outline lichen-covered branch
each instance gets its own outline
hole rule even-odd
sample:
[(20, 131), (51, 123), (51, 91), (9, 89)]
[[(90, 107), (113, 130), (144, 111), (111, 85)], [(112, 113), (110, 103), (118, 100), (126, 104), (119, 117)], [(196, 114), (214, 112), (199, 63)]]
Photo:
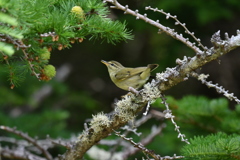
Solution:
[(179, 128), (180, 128), (174, 120), (175, 116), (173, 114), (172, 116), (172, 111), (170, 110), (167, 101), (166, 103), (166, 99), (164, 95), (161, 95), (162, 103), (165, 105), (166, 109), (163, 113), (165, 114), (165, 118), (167, 119), (171, 119), (172, 123), (172, 125), (173, 123), (175, 127), (175, 131), (179, 132), (178, 133), (178, 138), (181, 138), (181, 141), (183, 141), (187, 143), (188, 144), (189, 144), (191, 143), (187, 140), (189, 139), (186, 139), (184, 134), (182, 134)]
[[(63, 159), (69, 160), (82, 158), (85, 152), (95, 144), (112, 133), (112, 131), (117, 129), (121, 127), (134, 118), (143, 108), (146, 104), (154, 102), (156, 99), (161, 97), (161, 93), (167, 90), (181, 82), (187, 80), (189, 76), (193, 71), (231, 51), (232, 50), (240, 46), (240, 32), (237, 30), (237, 35), (230, 38), (226, 34), (226, 39), (222, 40), (220, 36), (220, 31), (216, 32), (212, 37), (211, 41), (213, 45), (213, 47), (209, 49), (205, 48), (202, 50), (186, 39), (182, 36), (176, 33), (171, 29), (162, 25), (158, 22), (156, 22), (148, 18), (147, 19), (147, 15), (142, 15), (137, 12), (139, 11), (133, 11), (128, 8), (128, 6), (123, 6), (119, 4), (116, 0), (104, 0), (107, 2), (111, 2), (114, 6), (110, 8), (122, 9), (126, 13), (131, 15), (136, 16), (137, 19), (141, 19), (152, 25), (157, 27), (173, 37), (181, 41), (195, 52), (197, 54), (193, 57), (184, 57), (183, 60), (177, 59), (176, 62), (177, 63), (176, 67), (171, 68), (167, 68), (165, 72), (161, 73), (157, 73), (156, 79), (149, 83), (144, 86), (143, 90), (137, 95), (130, 93), (122, 98), (122, 99), (115, 103), (115, 109), (113, 113), (109, 114), (105, 114), (101, 113), (93, 117), (89, 128), (83, 131), (75, 145), (64, 154)], [(187, 142), (182, 136), (181, 138)], [(169, 115), (169, 112), (164, 113)]]
[(227, 38), (226, 40), (222, 40), (220, 37), (220, 31), (218, 31), (212, 36), (211, 41), (213, 44), (215, 46), (207, 50), (203, 53), (196, 53), (196, 56), (192, 57), (186, 57), (185, 56), (183, 60), (178, 59), (176, 60), (177, 66), (173, 68), (167, 68), (165, 72), (158, 74), (157, 75), (157, 79), (162, 83), (159, 83), (159, 89), (162, 91), (166, 90), (179, 83), (188, 79), (189, 74), (202, 66), (214, 60), (215, 60), (223, 55), (240, 46), (240, 33), (238, 30), (236, 36), (232, 36), (231, 38)]
[(196, 72), (192, 72), (191, 75), (192, 76), (196, 78), (208, 87), (211, 88), (215, 88), (216, 91), (220, 94), (222, 94), (227, 98), (232, 101), (233, 99), (236, 103), (240, 104), (240, 100), (235, 96), (234, 95), (233, 93), (229, 93), (229, 91), (228, 91), (221, 86), (217, 85), (219, 84), (214, 84), (210, 81), (205, 80), (209, 77), (209, 75), (201, 74), (197, 74)]

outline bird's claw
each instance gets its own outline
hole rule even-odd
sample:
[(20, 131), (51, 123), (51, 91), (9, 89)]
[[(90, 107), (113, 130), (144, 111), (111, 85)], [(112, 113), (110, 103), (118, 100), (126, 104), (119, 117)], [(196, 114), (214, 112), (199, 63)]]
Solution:
[(139, 91), (138, 91), (132, 87), (129, 87), (128, 90), (136, 95), (139, 95)]

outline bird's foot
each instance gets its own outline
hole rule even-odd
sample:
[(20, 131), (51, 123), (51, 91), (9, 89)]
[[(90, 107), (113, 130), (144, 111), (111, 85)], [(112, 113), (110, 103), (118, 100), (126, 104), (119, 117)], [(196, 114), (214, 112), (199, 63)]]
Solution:
[(139, 91), (138, 91), (132, 87), (129, 87), (128, 90), (136, 95), (139, 95)]

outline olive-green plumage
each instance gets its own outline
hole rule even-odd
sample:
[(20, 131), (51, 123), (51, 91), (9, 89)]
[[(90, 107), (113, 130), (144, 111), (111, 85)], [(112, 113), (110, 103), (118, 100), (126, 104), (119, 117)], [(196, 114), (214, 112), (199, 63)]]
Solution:
[(101, 62), (107, 66), (110, 77), (114, 84), (120, 88), (124, 90), (129, 90), (129, 87), (131, 87), (135, 89), (137, 89), (144, 85), (146, 83), (150, 76), (150, 72), (157, 68), (158, 66), (158, 64), (149, 64), (145, 67), (129, 68), (122, 66), (119, 62), (115, 61), (106, 61), (102, 60)]

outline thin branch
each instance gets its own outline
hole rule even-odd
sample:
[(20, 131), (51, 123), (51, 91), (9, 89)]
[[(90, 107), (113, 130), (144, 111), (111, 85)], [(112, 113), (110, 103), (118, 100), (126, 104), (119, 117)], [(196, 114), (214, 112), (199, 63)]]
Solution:
[(30, 67), (32, 72), (36, 77), (38, 80), (39, 78), (39, 74), (36, 73), (34, 69), (33, 65), (29, 59), (27, 52), (26, 54), (26, 49), (32, 46), (30, 45), (28, 45), (28, 46), (23, 43), (23, 41), (15, 39), (8, 35), (2, 34), (0, 34), (0, 41), (3, 41), (14, 45), (17, 49), (17, 50), (21, 49), (24, 54), (25, 59), (28, 61)]
[(50, 139), (50, 140), (53, 144), (61, 146), (67, 149), (71, 149), (71, 147), (74, 146), (70, 143), (72, 142), (65, 142), (60, 139), (58, 140), (54, 140)]
[(34, 63), (33, 65), (29, 59), (28, 61), (28, 55), (25, 50), (26, 49), (21, 50), (23, 51), (25, 58), (28, 62), (29, 65), (31, 69), (31, 71), (39, 81), (40, 81), (39, 75), (41, 74), (35, 72), (34, 65)]
[(138, 136), (141, 136), (142, 133), (140, 131), (138, 134), (137, 129), (136, 127), (132, 128), (130, 126), (126, 125), (123, 127), (121, 127), (121, 129), (127, 131), (127, 132), (131, 132)]
[(190, 32), (186, 26), (186, 24), (184, 23), (182, 23), (178, 20), (176, 15), (174, 16), (173, 16), (169, 13), (164, 12), (162, 9), (160, 10), (157, 8), (153, 8), (149, 6), (144, 8), (147, 10), (152, 10), (152, 11), (161, 13), (165, 15), (166, 15), (166, 19), (172, 18), (173, 19), (176, 21), (175, 24), (175, 25), (179, 25), (185, 29), (185, 33), (189, 34), (198, 44), (198, 46), (199, 46), (204, 50), (208, 49), (207, 48), (207, 47), (202, 45), (201, 40), (197, 38), (194, 36), (194, 32)]
[(180, 128), (179, 130), (180, 126), (178, 126), (174, 120), (175, 116), (172, 115), (172, 111), (170, 110), (167, 101), (166, 103), (166, 99), (164, 95), (161, 95), (162, 103), (165, 105), (166, 109), (163, 113), (165, 114), (165, 118), (170, 118), (175, 127), (175, 129), (178, 133), (178, 138), (181, 138), (181, 141), (188, 143), (186, 144), (190, 144), (191, 143), (187, 140), (189, 139), (185, 139), (185, 135), (181, 133)]
[[(6, 148), (0, 148), (0, 156), (7, 158), (12, 159), (19, 159), (34, 160), (48, 160), (45, 158), (43, 158), (35, 155), (30, 152), (26, 151), (27, 150), (22, 150), (20, 147), (19, 149), (17, 148), (12, 149)], [(1, 160), (1, 157), (0, 158)]]
[(176, 60), (177, 66), (173, 68), (167, 68), (165, 72), (161, 73), (157, 73), (157, 79), (159, 82), (159, 89), (162, 91), (168, 90), (168, 89), (177, 84), (188, 79), (188, 77), (191, 73), (193, 71), (214, 60), (215, 60), (223, 55), (240, 46), (240, 33), (238, 30), (236, 36), (232, 36), (230, 39), (222, 40), (220, 37), (220, 31), (218, 31), (212, 36), (211, 41), (213, 44), (215, 46), (207, 50), (204, 54), (196, 53), (196, 56), (192, 57), (187, 57), (185, 56), (183, 60), (178, 59)]
[(147, 17), (147, 14), (141, 15), (143, 14), (137, 13), (140, 11), (136, 10), (134, 11), (128, 8), (128, 5), (124, 6), (117, 2), (119, 1), (116, 0), (104, 0), (104, 2), (108, 2), (114, 5), (115, 6), (111, 6), (111, 8), (116, 9), (118, 9), (124, 11), (124, 14), (128, 14), (132, 15), (136, 17), (136, 19), (140, 19), (146, 21), (144, 22), (148, 23), (153, 26), (157, 27), (159, 30), (159, 32), (164, 32), (174, 38), (180, 41), (185, 44), (195, 52), (198, 53), (204, 53), (199, 48), (195, 46), (196, 45), (188, 40), (189, 39), (184, 38), (182, 34), (179, 34), (174, 31), (174, 30), (159, 23), (159, 20), (155, 21)]
[(192, 76), (196, 78), (208, 87), (211, 88), (215, 88), (216, 91), (220, 94), (222, 94), (227, 98), (232, 101), (233, 99), (236, 103), (240, 104), (240, 100), (235, 96), (234, 95), (233, 93), (230, 93), (221, 86), (217, 85), (219, 84), (214, 84), (210, 81), (205, 80), (207, 79), (209, 75), (201, 74), (200, 75), (195, 72), (192, 72), (191, 75)]
[(147, 104), (145, 112), (143, 114), (145, 117), (149, 111), (150, 107), (150, 102), (151, 104), (150, 100)]
[[(148, 144), (153, 141), (154, 138), (161, 133), (163, 128), (165, 128), (166, 125), (164, 124), (159, 125), (158, 127), (154, 126), (152, 127), (151, 132), (148, 136), (142, 139), (140, 143), (144, 146)], [(139, 151), (139, 148), (137, 148), (134, 146), (130, 146), (124, 150), (122, 154), (123, 154), (123, 156), (125, 159), (131, 155), (132, 155)]]
[[(1, 53), (3, 56), (3, 58), (8, 66), (10, 67), (10, 64), (8, 60), (9, 57), (6, 55), (1, 51)], [(15, 84), (14, 84), (12, 79), (13, 78), (9, 78), (11, 86), (11, 90), (12, 89), (15, 87)], [(10, 77), (14, 74), (13, 73), (11, 69), (10, 70)]]
[(28, 45), (28, 46), (24, 44), (21, 40), (16, 39), (8, 35), (4, 34), (1, 34), (0, 32), (0, 41), (8, 43), (15, 45), (15, 46), (17, 49), (18, 51), (19, 47), (21, 49), (26, 49), (32, 46), (30, 45)]
[(26, 134), (13, 128), (12, 128), (5, 126), (0, 126), (0, 129), (4, 130), (8, 132), (13, 133), (23, 138), (35, 146), (43, 153), (47, 160), (52, 160), (52, 156), (51, 155), (47, 150), (37, 143), (37, 141)]
[(162, 158), (161, 157), (160, 155), (156, 155), (155, 153), (148, 149), (143, 146), (144, 145), (140, 143), (136, 143), (131, 139), (133, 138), (126, 138), (125, 136), (120, 134), (121, 133), (116, 131), (114, 130), (113, 130), (117, 136), (118, 136), (129, 142), (135, 147), (139, 149), (145, 153), (149, 154), (150, 155), (155, 159), (157, 160)]
[(150, 155), (151, 156), (156, 160), (176, 159), (180, 159), (185, 157), (183, 156), (178, 156), (174, 155), (173, 157), (167, 156), (162, 157), (162, 156), (156, 154), (151, 150), (150, 150), (143, 146), (149, 143), (153, 140), (153, 136), (154, 137), (161, 132), (163, 127), (165, 127), (165, 125), (163, 124), (156, 128), (155, 127), (149, 136), (148, 136), (139, 143), (134, 142), (132, 139), (133, 138), (128, 138), (125, 136), (120, 134), (119, 132), (115, 131), (114, 131), (116, 135), (131, 143), (135, 148), (136, 149), (129, 150), (125, 153), (123, 154), (125, 154), (123, 158), (125, 158), (130, 155), (135, 153), (138, 150), (140, 150), (146, 154)]

